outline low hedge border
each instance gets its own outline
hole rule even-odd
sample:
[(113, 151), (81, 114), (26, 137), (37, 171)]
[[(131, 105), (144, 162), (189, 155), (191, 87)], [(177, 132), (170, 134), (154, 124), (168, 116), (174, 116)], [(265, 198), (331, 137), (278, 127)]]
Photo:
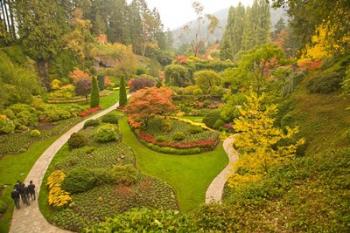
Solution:
[(148, 148), (154, 151), (161, 153), (167, 154), (182, 155), (189, 155), (198, 154), (203, 152), (208, 151), (203, 148), (195, 147), (197, 148), (183, 149), (179, 149), (168, 147), (163, 147), (144, 141), (137, 137), (140, 142)]

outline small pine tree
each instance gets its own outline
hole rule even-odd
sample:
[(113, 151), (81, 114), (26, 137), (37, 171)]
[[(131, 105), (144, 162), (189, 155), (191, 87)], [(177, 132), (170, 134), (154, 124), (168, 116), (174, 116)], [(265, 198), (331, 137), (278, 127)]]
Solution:
[(124, 77), (121, 77), (120, 82), (119, 99), (119, 106), (121, 106), (121, 107), (126, 105), (127, 103), (127, 96), (125, 82)]
[(94, 77), (93, 76), (92, 83), (91, 96), (90, 103), (90, 107), (93, 108), (94, 108), (99, 106), (100, 99), (99, 98), (99, 89), (97, 79)]

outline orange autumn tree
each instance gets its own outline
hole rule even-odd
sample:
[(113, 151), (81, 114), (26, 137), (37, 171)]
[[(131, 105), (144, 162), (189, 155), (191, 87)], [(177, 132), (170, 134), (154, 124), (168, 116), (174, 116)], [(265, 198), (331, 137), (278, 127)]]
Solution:
[(169, 115), (174, 112), (176, 108), (172, 101), (172, 97), (173, 93), (171, 89), (163, 87), (159, 88), (153, 87), (151, 88), (142, 89), (136, 92), (132, 95), (128, 104), (126, 108), (126, 111), (128, 115), (129, 124), (134, 128), (138, 128), (143, 125), (147, 125), (148, 120), (153, 117), (157, 115), (161, 115), (165, 116)]

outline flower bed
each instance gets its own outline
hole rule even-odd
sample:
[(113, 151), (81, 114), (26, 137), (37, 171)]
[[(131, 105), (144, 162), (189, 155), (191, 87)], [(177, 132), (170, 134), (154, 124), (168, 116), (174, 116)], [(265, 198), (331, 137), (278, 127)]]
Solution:
[(153, 150), (164, 153), (177, 154), (194, 154), (215, 149), (220, 140), (217, 132), (208, 130), (200, 127), (201, 126), (195, 126), (187, 122), (180, 121), (175, 119), (169, 119), (159, 117), (149, 120), (147, 127), (143, 127), (134, 129), (134, 132), (140, 141), (148, 147)]

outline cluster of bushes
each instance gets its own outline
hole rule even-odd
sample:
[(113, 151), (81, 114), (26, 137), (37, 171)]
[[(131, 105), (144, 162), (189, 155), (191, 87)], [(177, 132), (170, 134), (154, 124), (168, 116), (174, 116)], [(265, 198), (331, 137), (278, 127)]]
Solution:
[(5, 134), (14, 132), (15, 129), (21, 131), (26, 130), (31, 127), (36, 127), (40, 121), (54, 122), (67, 119), (73, 118), (78, 116), (79, 112), (83, 109), (81, 106), (74, 104), (62, 106), (56, 105), (45, 104), (40, 100), (35, 100), (32, 105), (24, 104), (15, 104), (8, 107), (1, 112), (0, 116), (0, 133), (5, 133)]
[[(105, 123), (99, 127), (98, 127), (93, 136), (95, 141), (99, 143), (106, 143), (114, 141), (120, 141), (121, 137), (119, 133), (118, 127), (114, 125), (109, 123)], [(87, 145), (89, 141), (85, 134), (81, 133), (78, 132), (71, 135), (71, 136), (67, 143), (70, 149), (75, 149), (83, 147)], [(97, 120), (89, 120), (91, 121), (87, 121), (84, 125), (84, 128), (93, 127), (99, 126), (101, 121)]]
[(335, 72), (334, 73), (326, 74), (320, 76), (311, 80), (310, 81), (307, 86), (307, 87), (311, 93), (317, 93), (326, 94), (337, 91), (341, 88), (341, 82), (342, 84), (344, 74)]
[(135, 167), (130, 164), (125, 165), (115, 165), (112, 169), (98, 168), (92, 168), (76, 167), (69, 171), (67, 175), (64, 179), (62, 183), (62, 188), (66, 191), (73, 194), (78, 193), (85, 192), (97, 186), (105, 184), (121, 184), (129, 186), (135, 183), (139, 179), (138, 173)]
[(203, 123), (208, 127), (214, 129), (220, 129), (225, 126), (225, 122), (221, 117), (221, 111), (219, 110), (214, 110), (207, 114), (203, 119)]

